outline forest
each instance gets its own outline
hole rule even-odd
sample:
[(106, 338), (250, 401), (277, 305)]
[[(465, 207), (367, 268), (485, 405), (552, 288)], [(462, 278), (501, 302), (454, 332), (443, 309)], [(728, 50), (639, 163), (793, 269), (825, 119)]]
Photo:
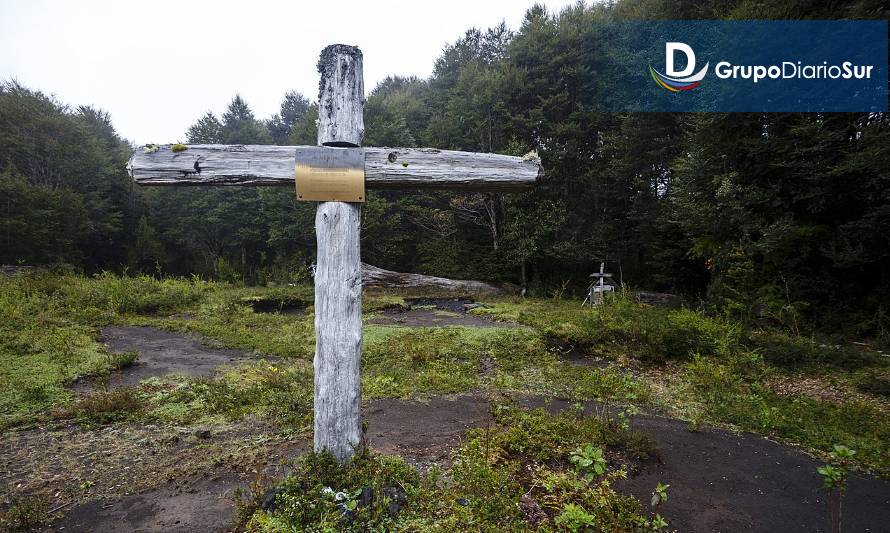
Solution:
[[(609, 56), (608, 43), (600, 42), (591, 22), (614, 19), (673, 18), (887, 18), (887, 6), (879, 1), (833, 2), (691, 2), (631, 1), (575, 6), (554, 14), (539, 6), (529, 9), (520, 28), (471, 29), (443, 49), (428, 80), (391, 76), (369, 91), (365, 110), (366, 146), (419, 146), (520, 155), (536, 149), (547, 171), (542, 185), (524, 194), (379, 192), (370, 196), (363, 210), (362, 253), (364, 261), (386, 269), (518, 284), (531, 295), (580, 294), (601, 261), (629, 287), (677, 293), (713, 312), (745, 321), (767, 320), (791, 328), (816, 328), (857, 336), (887, 338), (890, 283), (890, 118), (885, 114), (752, 114), (602, 113), (590, 100), (620, 88), (597, 76), (590, 49)], [(116, 133), (111, 116), (98, 108), (70, 105), (10, 79), (0, 89), (0, 263), (34, 265), (88, 274), (104, 271), (174, 275), (197, 274), (210, 279), (258, 284), (307, 280), (314, 253), (313, 203), (298, 203), (290, 189), (151, 189), (134, 187), (124, 168), (134, 147)], [(225, 109), (200, 114), (181, 139), (159, 139), (155, 142), (270, 144), (315, 144), (315, 98), (284, 89), (279, 114), (258, 118), (238, 94)]]

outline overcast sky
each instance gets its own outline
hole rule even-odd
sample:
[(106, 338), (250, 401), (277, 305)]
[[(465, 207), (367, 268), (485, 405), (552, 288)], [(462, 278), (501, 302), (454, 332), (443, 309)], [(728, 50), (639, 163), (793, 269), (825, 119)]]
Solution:
[[(240, 92), (260, 119), (277, 112), (284, 92), (295, 89), (314, 100), (317, 96), (316, 62), (321, 48), (332, 43), (356, 44), (363, 50), (366, 92), (389, 74), (428, 76), (441, 49), (472, 27), (483, 29), (503, 21), (515, 31), (533, 0), (361, 1), (345, 0), (321, 2), (254, 0), (103, 1), (93, 0), (0, 0), (0, 80), (16, 79), (28, 87), (52, 94), (69, 105), (91, 104), (109, 112), (120, 134), (136, 143), (184, 141), (186, 128), (209, 109), (219, 115), (234, 95)], [(538, 0), (554, 12), (575, 0)]]

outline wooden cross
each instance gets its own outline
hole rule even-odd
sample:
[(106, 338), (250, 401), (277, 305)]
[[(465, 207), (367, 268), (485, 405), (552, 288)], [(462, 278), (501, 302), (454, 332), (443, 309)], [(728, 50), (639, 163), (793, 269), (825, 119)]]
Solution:
[(588, 295), (582, 303), (582, 307), (589, 302), (591, 306), (598, 306), (604, 301), (605, 291), (605, 282), (606, 278), (612, 278), (613, 274), (609, 273), (605, 273), (605, 263), (601, 261), (599, 272), (591, 274), (590, 277), (592, 280), (588, 289)]
[[(342, 462), (348, 461), (360, 447), (362, 442), (360, 376), (360, 357), (362, 344), (360, 234), (361, 203), (330, 202), (318, 203), (316, 216), (317, 260), (315, 279), (315, 315), (316, 349), (314, 359), (314, 445), (316, 452), (327, 450)], [(419, 148), (369, 148), (364, 148), (365, 184), (368, 188), (450, 189), (484, 191), (513, 191), (532, 187), (544, 174), (537, 158)], [(253, 145), (150, 145), (137, 151), (128, 164), (130, 174), (137, 184), (151, 186), (213, 185), (218, 186), (294, 186), (295, 153), (301, 147)], [(337, 44), (329, 46), (322, 51), (318, 65), (320, 76), (318, 146), (360, 147), (364, 132), (363, 114), (364, 98), (362, 53), (357, 47)]]

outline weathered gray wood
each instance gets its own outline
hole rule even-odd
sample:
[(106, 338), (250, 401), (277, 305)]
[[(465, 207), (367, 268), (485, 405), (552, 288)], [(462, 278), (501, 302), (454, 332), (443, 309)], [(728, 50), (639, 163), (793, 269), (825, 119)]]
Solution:
[(363, 55), (358, 47), (340, 44), (335, 44), (325, 48), (321, 53), (318, 65), (318, 71), (320, 75), (319, 98), (319, 119), (317, 144), (329, 146), (360, 146), (364, 135), (363, 111), (364, 101), (363, 68)]
[(362, 436), (360, 418), (361, 397), (360, 384), (360, 358), (362, 343), (361, 297), (362, 283), (360, 263), (360, 205), (340, 202), (325, 202), (318, 205), (316, 214), (317, 256), (315, 276), (315, 315), (316, 349), (314, 360), (315, 379), (314, 414), (314, 445), (317, 452), (327, 450), (343, 462), (348, 461), (360, 447)]
[[(317, 254), (315, 278), (315, 315), (316, 349), (314, 360), (314, 448), (316, 452), (329, 451), (342, 463), (349, 461), (362, 446), (360, 368), (362, 341), (361, 293), (362, 287), (360, 251), (361, 203), (324, 202), (318, 204), (316, 216)], [(318, 143), (337, 146), (359, 146), (363, 133), (362, 117), (363, 104), (362, 55), (357, 47), (332, 45), (322, 51), (319, 66), (321, 76), (319, 102), (320, 114)]]
[[(367, 188), (386, 189), (404, 188), (509, 191), (533, 187), (543, 176), (543, 169), (535, 156), (522, 157), (421, 148), (366, 147), (365, 168)], [(131, 176), (139, 185), (160, 186), (197, 185), (294, 186), (295, 147), (251, 145), (189, 145), (186, 151), (173, 152), (170, 145), (164, 145), (151, 154), (141, 148), (137, 149), (128, 166)]]
[(496, 284), (473, 280), (460, 280), (410, 273), (403, 273), (388, 270), (362, 263), (362, 286), (368, 287), (414, 289), (426, 290), (435, 289), (462, 293), (485, 294), (508, 294), (516, 292), (516, 288), (508, 285)]

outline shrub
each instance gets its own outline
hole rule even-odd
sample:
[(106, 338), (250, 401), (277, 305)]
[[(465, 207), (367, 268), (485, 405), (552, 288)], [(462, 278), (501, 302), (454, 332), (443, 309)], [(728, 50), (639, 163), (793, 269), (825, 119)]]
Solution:
[(861, 392), (890, 398), (890, 375), (887, 371), (881, 372), (875, 369), (871, 369), (857, 375), (854, 379), (856, 386)]
[(588, 314), (582, 323), (583, 339), (588, 345), (619, 345), (644, 361), (659, 362), (669, 359), (688, 359), (694, 354), (713, 354), (722, 353), (732, 348), (738, 341), (740, 330), (738, 326), (688, 309), (668, 309), (643, 305), (623, 293), (606, 300), (605, 304)]
[(767, 362), (782, 367), (791, 368), (809, 365), (823, 365), (836, 368), (846, 368), (851, 369), (880, 364), (879, 357), (861, 350), (848, 346), (821, 344), (811, 338), (801, 336), (785, 334), (777, 331), (751, 331), (746, 337), (745, 342), (749, 348), (753, 349), (760, 353)]
[(397, 518), (399, 503), (416, 495), (420, 481), (418, 474), (400, 458), (366, 454), (357, 456), (349, 466), (342, 466), (328, 453), (316, 454), (312, 453), (302, 459), (291, 474), (273, 491), (269, 492), (271, 498), (266, 503), (266, 511), (258, 511), (247, 523), (246, 530), (274, 531), (295, 529), (317, 531), (380, 531), (391, 530)]
[[(641, 505), (633, 497), (616, 493), (610, 484), (624, 476), (623, 469), (614, 468), (592, 483), (580, 478), (569, 465), (569, 453), (583, 441), (602, 433), (602, 424), (595, 419), (570, 414), (551, 416), (542, 411), (503, 408), (495, 411), (495, 427), (471, 432), (457, 453), (447, 477), (434, 468), (425, 476), (420, 476), (401, 459), (372, 455), (360, 455), (347, 467), (341, 466), (328, 454), (312, 454), (301, 461), (290, 476), (279, 486), (264, 493), (268, 496), (262, 504), (257, 490), (247, 503), (258, 509), (245, 526), (250, 531), (462, 531), (517, 531), (538, 528), (544, 531), (562, 530), (576, 525), (593, 531), (624, 532), (640, 529), (652, 530), (653, 521), (642, 515)], [(546, 465), (535, 458), (545, 458)]]
[(14, 501), (5, 512), (0, 512), (0, 530), (13, 533), (18, 532), (39, 531), (41, 527), (47, 523), (50, 517), (49, 510), (49, 498), (44, 495), (32, 495)]

